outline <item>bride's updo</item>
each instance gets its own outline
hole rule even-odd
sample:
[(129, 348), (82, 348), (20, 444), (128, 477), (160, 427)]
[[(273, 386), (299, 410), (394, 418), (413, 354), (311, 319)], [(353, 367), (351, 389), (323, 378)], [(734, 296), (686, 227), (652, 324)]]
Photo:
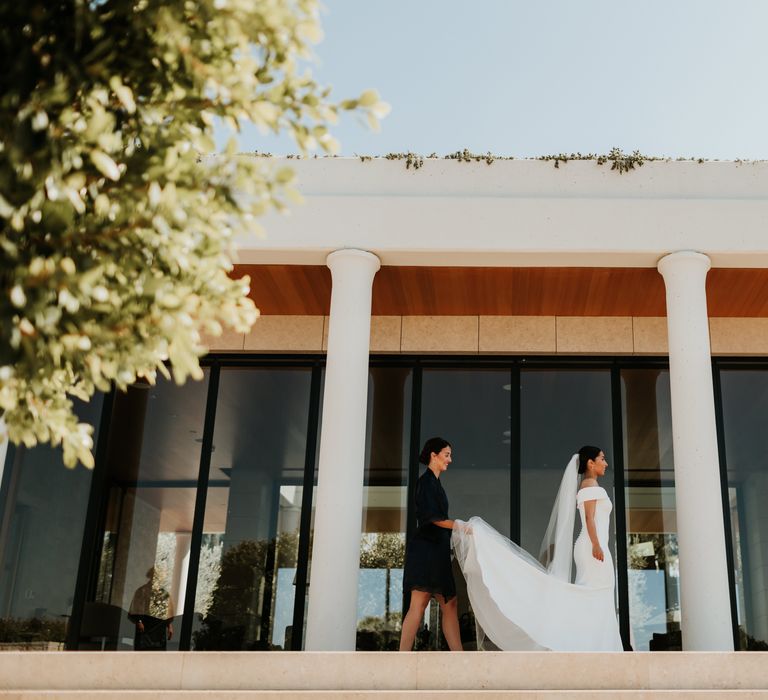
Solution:
[(595, 460), (602, 451), (601, 448), (594, 446), (587, 445), (580, 448), (578, 452), (579, 458), (578, 474), (583, 474), (586, 472), (587, 466), (589, 460)]
[(446, 447), (451, 447), (450, 443), (444, 439), (439, 437), (433, 437), (426, 441), (419, 456), (419, 463), (429, 466), (432, 453), (438, 454)]

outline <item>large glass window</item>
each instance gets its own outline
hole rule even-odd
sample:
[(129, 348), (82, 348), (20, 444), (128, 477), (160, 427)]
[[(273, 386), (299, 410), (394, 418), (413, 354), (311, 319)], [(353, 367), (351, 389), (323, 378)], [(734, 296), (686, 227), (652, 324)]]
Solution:
[[(61, 450), (42, 445), (31, 449), (21, 447), (11, 451), (4, 473), (0, 514), (0, 649), (62, 649), (65, 641), (74, 598), (92, 472), (80, 465), (73, 469), (64, 468)], [(98, 427), (103, 397), (97, 394), (88, 405), (78, 404), (76, 411), (81, 420)]]
[[(501, 533), (509, 537), (514, 503), (517, 497), (511, 493), (511, 416), (510, 373), (509, 369), (499, 370), (424, 369), (422, 380), (421, 444), (430, 437), (440, 436), (452, 443), (453, 461), (448, 470), (441, 478), (448, 497), (450, 517), (465, 520), (474, 515), (480, 515)], [(465, 649), (472, 649), (475, 642), (474, 623), (460, 570), (454, 566), (454, 577), (456, 581), (462, 639)], [(416, 648), (447, 648), (439, 628), (438, 606), (434, 603), (427, 610), (428, 622), (423, 635), (417, 637)]]
[(751, 650), (768, 650), (768, 507), (768, 370), (720, 370), (724, 440), (724, 449), (727, 468), (729, 507), (735, 570), (737, 613), (740, 636), (740, 648)]
[(358, 608), (357, 648), (361, 650), (397, 650), (399, 643), (403, 598), (402, 583), (407, 517), (407, 493), (411, 416), (412, 370), (407, 367), (372, 367), (369, 375), (365, 470)]
[(625, 477), (625, 494), (627, 533), (627, 577), (631, 644), (636, 651), (681, 649), (678, 550), (676, 526), (669, 372), (665, 369), (651, 368), (621, 370), (621, 387)]
[(293, 648), (292, 638), (301, 513), (312, 371), (308, 368), (221, 368), (196, 598), (192, 648), (198, 650), (264, 650)]
[(520, 373), (520, 434), (521, 456), (520, 489), (520, 520), (521, 546), (534, 555), (538, 554), (564, 470), (571, 457), (584, 444), (599, 446), (604, 450), (610, 466), (600, 483), (611, 495), (613, 490), (612, 447), (611, 379), (609, 370), (553, 370), (525, 369)]
[[(62, 648), (66, 638), (84, 649), (226, 649), (301, 649), (313, 527), (310, 489), (316, 484), (322, 369), (301, 360), (237, 367), (234, 360), (216, 361), (201, 383), (138, 385), (113, 397), (95, 483), (105, 487), (89, 495), (93, 474), (84, 468), (64, 469), (58, 449), (11, 449), (2, 478), (0, 521), (0, 648)], [(581, 444), (597, 444), (605, 449), (610, 467), (602, 482), (613, 498), (618, 525), (627, 524), (617, 548), (611, 543), (621, 586), (617, 592), (634, 650), (680, 650), (680, 605), (669, 372), (648, 359), (615, 369), (615, 361), (545, 364), (472, 360), (472, 364), (402, 361), (374, 360), (369, 377), (358, 609), (357, 649), (397, 649), (403, 608), (402, 571), (410, 505), (408, 500), (413, 454), (429, 436), (441, 435), (453, 443), (454, 461), (442, 479), (454, 518), (479, 515), (536, 556), (565, 464)], [(722, 398), (723, 457), (727, 467), (729, 518), (741, 649), (768, 649), (768, 429), (768, 370), (729, 365), (718, 371)], [(428, 608), (416, 649), (444, 649), (436, 604)], [(460, 571), (455, 570), (464, 648), (474, 648), (474, 624)], [(215, 407), (216, 415), (204, 439), (211, 444), (209, 476), (200, 480), (206, 409)], [(83, 420), (97, 424), (104, 404), (99, 396), (77, 410)], [(90, 497), (91, 516), (100, 521), (96, 533), (83, 533)], [(624, 461), (623, 492), (615, 493), (615, 468)], [(615, 455), (612, 436), (621, 428), (623, 455)], [(82, 620), (78, 630), (66, 631), (72, 613)], [(209, 397), (209, 373), (219, 390)], [(314, 481), (306, 470), (315, 454)], [(184, 606), (195, 613), (185, 620), (181, 639)]]
[(424, 369), (422, 387), (421, 443), (431, 437), (440, 436), (453, 444), (453, 461), (448, 470), (441, 478), (448, 497), (451, 517), (462, 519), (481, 514), (484, 519), (500, 532), (509, 537), (511, 512), (511, 453), (510, 446), (511, 422), (510, 371), (506, 370), (458, 370)]
[(185, 599), (192, 528), (201, 450), (208, 382), (207, 371), (205, 380), (179, 386), (161, 379), (156, 386), (138, 384), (115, 396), (105, 463), (108, 499), (95, 597), (85, 604), (80, 631), (79, 649), (121, 649), (154, 650), (177, 649)]
[[(612, 426), (611, 379), (610, 371), (606, 369), (523, 369), (520, 374), (520, 524), (521, 546), (535, 556), (539, 556), (541, 543), (545, 533), (565, 468), (574, 453), (585, 444), (603, 448), (610, 467), (600, 481), (615, 504)], [(609, 545), (615, 563), (617, 559), (614, 537), (615, 527), (615, 510)], [(572, 538), (577, 536), (580, 526), (577, 517)]]

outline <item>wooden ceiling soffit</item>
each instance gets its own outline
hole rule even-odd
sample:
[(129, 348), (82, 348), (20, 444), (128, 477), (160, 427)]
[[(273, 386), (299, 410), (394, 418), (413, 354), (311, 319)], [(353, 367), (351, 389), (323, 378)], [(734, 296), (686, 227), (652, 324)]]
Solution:
[[(658, 272), (652, 268), (545, 268), (405, 267), (383, 266), (374, 278), (372, 308), (373, 315), (510, 315), (599, 316), (664, 316), (666, 312), (664, 283)], [(251, 296), (265, 315), (327, 315), (330, 309), (331, 275), (327, 267), (307, 265), (237, 265), (233, 275), (248, 274), (251, 278)], [(725, 317), (768, 317), (768, 269), (717, 268), (710, 271), (706, 282), (710, 315)]]

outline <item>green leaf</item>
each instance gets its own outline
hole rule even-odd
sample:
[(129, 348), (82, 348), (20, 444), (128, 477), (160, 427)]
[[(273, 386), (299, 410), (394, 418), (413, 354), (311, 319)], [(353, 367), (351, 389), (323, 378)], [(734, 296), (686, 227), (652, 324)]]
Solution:
[(102, 151), (98, 149), (93, 149), (90, 154), (91, 160), (100, 172), (111, 180), (116, 181), (120, 179), (120, 172), (117, 165), (112, 158)]
[[(339, 147), (330, 130), (340, 109), (357, 110), (375, 124), (383, 105), (376, 91), (365, 91), (360, 98), (333, 102), (328, 88), (318, 84), (307, 69), (312, 43), (321, 37), (315, 0), (204, 0), (164, 3), (130, 0), (78, 3), (74, 26), (71, 3), (19, 2), (4, 30), (6, 54), (15, 58), (0, 98), (0, 221), (0, 253), (10, 274), (0, 276), (0, 408), (12, 442), (32, 446), (45, 441), (62, 447), (65, 464), (93, 466), (91, 432), (73, 414), (72, 397), (87, 400), (97, 390), (124, 388), (141, 376), (152, 383), (158, 374), (179, 382), (201, 378), (202, 330), (227, 328), (246, 333), (259, 314), (248, 295), (248, 280), (231, 279), (233, 239), (260, 231), (259, 216), (301, 200), (291, 168), (267, 166), (260, 158), (238, 155), (236, 135), (250, 121), (259, 128), (292, 137), (301, 150), (319, 147), (331, 153)], [(215, 157), (215, 129), (220, 123), (234, 132), (224, 154)], [(12, 77), (23, 68), (24, 80)]]

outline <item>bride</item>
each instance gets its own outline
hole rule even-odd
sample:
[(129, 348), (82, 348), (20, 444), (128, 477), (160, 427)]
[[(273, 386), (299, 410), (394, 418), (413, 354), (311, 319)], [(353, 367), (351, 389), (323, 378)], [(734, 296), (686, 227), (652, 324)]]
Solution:
[[(467, 525), (458, 523), (452, 534), (454, 551), (466, 579), (468, 595), (476, 620), (480, 646), (485, 635), (500, 650), (623, 651), (614, 604), (614, 570), (608, 543), (610, 517), (612, 506), (606, 491), (598, 485), (598, 477), (603, 476), (608, 466), (603, 451), (598, 447), (584, 446), (570, 460), (563, 476), (538, 560), (499, 533), (479, 517), (472, 517)], [(573, 544), (573, 528), (577, 508), (580, 516), (581, 532)], [(571, 560), (577, 562), (575, 583), (571, 582)]]

